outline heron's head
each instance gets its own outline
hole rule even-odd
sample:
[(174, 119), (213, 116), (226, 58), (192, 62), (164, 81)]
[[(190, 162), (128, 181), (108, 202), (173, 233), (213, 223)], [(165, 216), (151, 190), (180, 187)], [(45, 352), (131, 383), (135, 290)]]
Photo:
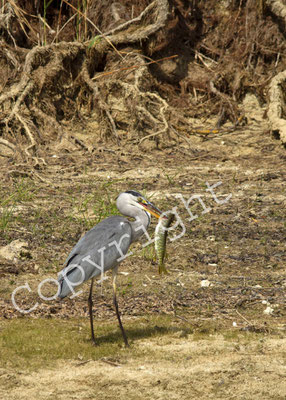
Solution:
[(125, 203), (125, 206), (135, 207), (141, 209), (154, 216), (159, 219), (162, 213), (154, 204), (147, 200), (144, 196), (137, 192), (132, 190), (130, 190), (120, 194), (117, 199), (117, 207), (119, 210), (122, 208), (122, 204)]

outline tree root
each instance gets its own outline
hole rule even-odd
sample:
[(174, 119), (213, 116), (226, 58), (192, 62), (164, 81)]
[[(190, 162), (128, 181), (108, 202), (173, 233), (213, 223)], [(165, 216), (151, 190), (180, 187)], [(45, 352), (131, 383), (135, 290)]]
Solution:
[[(154, 0), (140, 15), (140, 16), (118, 27), (113, 30), (111, 36), (107, 36), (112, 43), (116, 45), (124, 43), (133, 43), (141, 41), (147, 39), (151, 35), (155, 33), (165, 26), (168, 16), (169, 4), (168, 0)], [(142, 26), (138, 26), (136, 23), (142, 21), (143, 17), (152, 12), (155, 14), (154, 22), (148, 25), (142, 24)], [(121, 29), (126, 29), (124, 28), (129, 28), (122, 32)]]
[[(124, 111), (119, 114), (116, 111), (116, 103), (110, 110), (114, 123), (113, 128), (117, 125), (128, 124), (127, 132), (137, 132), (136, 142), (140, 145), (147, 139), (153, 138), (165, 134), (169, 132), (169, 126), (167, 120), (172, 109), (164, 99), (156, 93), (150, 92), (144, 90), (145, 83), (148, 78), (148, 72), (144, 62), (141, 56), (135, 55), (136, 65), (142, 65), (135, 70), (133, 81), (114, 80), (110, 80), (104, 83), (104, 92), (111, 93), (116, 89), (121, 88), (121, 97), (125, 99), (132, 99), (132, 102), (128, 101), (124, 103), (125, 107)], [(111, 98), (111, 104), (117, 100)], [(126, 119), (129, 114), (133, 118)], [(118, 107), (122, 107), (119, 102)]]
[(286, 145), (286, 119), (282, 118), (283, 112), (283, 106), (285, 108), (284, 98), (285, 88), (283, 93), (281, 86), (283, 82), (286, 87), (286, 69), (275, 76), (271, 81), (269, 88), (269, 105), (267, 114), (270, 124), (272, 132), (279, 133), (281, 141)]
[[(108, 126), (108, 130), (113, 132), (118, 144), (119, 140), (116, 123), (109, 105), (99, 90), (99, 83), (92, 80), (91, 71), (96, 69), (96, 65), (101, 62), (110, 45), (128, 44), (142, 41), (162, 28), (165, 24), (168, 17), (169, 0), (155, 0), (137, 17), (104, 34), (106, 40), (99, 42), (99, 47), (89, 48), (88, 43), (69, 42), (62, 42), (45, 46), (36, 46), (27, 53), (19, 82), (11, 86), (9, 90), (0, 96), (0, 108), (5, 126), (2, 135), (9, 139), (12, 133), (17, 138), (24, 131), (28, 142), (28, 146), (23, 143), (23, 152), (26, 161), (33, 159), (38, 166), (40, 160), (37, 156), (38, 143), (44, 142), (47, 135), (57, 138), (62, 137), (65, 133), (62, 125), (59, 121), (62, 115), (68, 107), (64, 107), (64, 101), (73, 102), (70, 112), (75, 105), (80, 109), (82, 101), (88, 102), (90, 111), (95, 105), (100, 113), (106, 114), (105, 122)], [(162, 132), (166, 131), (167, 123), (163, 115), (164, 111), (167, 107), (167, 102), (161, 102), (159, 113), (164, 125)], [(144, 94), (137, 89), (135, 89), (137, 95), (147, 98), (155, 98), (153, 94)], [(152, 122), (152, 113), (146, 109), (145, 114)], [(5, 23), (8, 30), (10, 20), (3, 20), (2, 25)], [(160, 123), (154, 116), (152, 124)], [(11, 13), (6, 16), (11, 18)], [(77, 93), (76, 98), (73, 93)], [(129, 90), (133, 91), (130, 86)], [(48, 131), (44, 128), (48, 127)]]
[(28, 147), (25, 148), (25, 152), (28, 157), (30, 157), (30, 155), (29, 150), (35, 148), (36, 144), (35, 140), (27, 123), (18, 113), (15, 113), (15, 115), (19, 121), (20, 121), (23, 126), (28, 137), (31, 143)]
[(286, 5), (281, 2), (283, 1), (275, 0), (266, 0), (266, 5), (271, 9), (272, 13), (279, 17), (283, 19), (286, 19)]
[[(52, 39), (47, 39), (51, 44), (29, 48), (37, 39), (35, 30), (18, 54), (19, 59), (10, 57), (11, 43), (20, 48), (17, 38), (13, 41), (14, 23), (20, 10), (15, 6), (16, 2), (12, 0), (5, 4), (6, 17), (0, 14), (0, 27), (7, 44), (0, 53), (0, 61), (8, 72), (2, 88), (7, 91), (0, 94), (0, 154), (10, 157), (17, 156), (37, 167), (45, 165), (40, 145), (47, 145), (48, 149), (63, 149), (73, 151), (77, 148), (90, 151), (90, 141), (87, 146), (83, 138), (70, 141), (70, 134), (64, 127), (76, 121), (85, 122), (92, 112), (94, 117), (100, 120), (93, 124), (99, 132), (98, 142), (104, 134), (119, 144), (123, 133), (140, 145), (151, 139), (158, 144), (160, 139), (178, 138), (180, 130), (186, 132), (188, 124), (187, 117), (198, 118), (206, 113), (213, 114), (222, 113), (217, 125), (222, 125), (228, 117), (233, 123), (233, 130), (238, 126), (238, 102), (249, 91), (255, 91), (263, 102), (266, 98), (265, 89), (274, 67), (279, 72), (285, 70), (285, 48), (280, 20), (286, 20), (286, 7), (281, 0), (268, 0), (256, 2), (227, 2), (219, 8), (218, 19), (202, 18), (213, 12), (214, 0), (207, 2), (188, 2), (180, 0), (146, 0), (144, 4), (149, 3), (142, 12), (142, 3), (137, 1), (132, 8), (137, 16), (127, 21), (130, 9), (129, 4), (123, 7), (127, 15), (121, 15), (115, 3), (110, 0), (101, 3), (111, 5), (111, 22), (107, 16), (101, 26), (100, 2), (93, 2), (94, 8), (84, 22), (92, 27), (87, 36), (91, 34), (95, 38), (88, 42), (52, 42), (61, 39), (60, 30), (72, 31), (72, 17), (67, 13), (64, 26), (57, 26), (57, 35)], [(286, 85), (284, 72), (279, 74), (271, 81), (269, 93), (270, 99), (268, 114), (272, 129), (280, 131), (281, 139), (285, 136), (282, 89), (278, 85)], [(16, 20), (19, 31), (29, 36), (30, 28), (28, 24), (33, 14), (23, 11), (22, 25)], [(217, 129), (204, 130), (188, 129), (197, 134), (216, 134)], [(278, 18), (269, 18), (263, 13), (265, 7)], [(51, 29), (56, 29), (52, 17), (49, 21)], [(125, 21), (113, 29), (108, 28), (120, 21)], [(56, 2), (51, 2), (50, 7), (57, 11)], [(26, 57), (21, 69), (20, 61), (25, 53)], [(64, 1), (68, 7), (73, 7), (69, 1)], [(178, 121), (184, 114), (186, 121)]]
[[(158, 119), (153, 116), (152, 115), (148, 110), (144, 110), (149, 117), (151, 121), (155, 122), (155, 125), (162, 124), (163, 124), (163, 127), (156, 132), (155, 132), (143, 137), (139, 142), (139, 145), (145, 140), (168, 132), (169, 126), (169, 125), (166, 119), (165, 112), (167, 110), (170, 108), (166, 101), (158, 95), (155, 93), (148, 92), (144, 95), (150, 97), (148, 98), (153, 98), (158, 101), (156, 102), (152, 101), (154, 105), (159, 108), (159, 114), (161, 118), (161, 120)], [(140, 106), (140, 110), (144, 109)], [(160, 108), (160, 104), (161, 102), (161, 106)]]
[(16, 147), (12, 143), (0, 137), (0, 156), (10, 158), (8, 157), (13, 157), (14, 153), (15, 155)]

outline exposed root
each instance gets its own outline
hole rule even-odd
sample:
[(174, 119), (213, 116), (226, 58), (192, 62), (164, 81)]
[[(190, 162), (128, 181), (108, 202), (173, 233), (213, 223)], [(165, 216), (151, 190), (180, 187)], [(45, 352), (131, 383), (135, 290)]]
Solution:
[(12, 155), (14, 155), (16, 151), (16, 147), (10, 142), (0, 137), (0, 156), (9, 158), (14, 156)]
[[(115, 33), (107, 37), (112, 43), (116, 45), (124, 43), (132, 43), (140, 41), (146, 39), (159, 30), (165, 26), (168, 16), (169, 4), (168, 0), (155, 0), (144, 10), (138, 18), (133, 20), (132, 23), (123, 24), (121, 29), (130, 28), (122, 32), (115, 29)], [(138, 26), (135, 22), (140, 22), (147, 14), (154, 12), (155, 16), (154, 21), (147, 25), (143, 24)]]
[[(270, 124), (272, 131), (279, 133), (281, 141), (286, 145), (286, 119), (282, 118), (284, 112), (285, 116), (285, 109), (286, 105), (284, 100), (286, 84), (286, 70), (281, 72), (274, 77), (271, 81), (269, 88), (269, 105), (267, 114)], [(284, 85), (284, 90), (282, 89)]]
[[(58, 106), (59, 98), (72, 88), (73, 83), (73, 79), (64, 64), (68, 60), (72, 61), (77, 60), (81, 60), (81, 55), (84, 51), (84, 45), (80, 43), (62, 43), (43, 47), (36, 46), (27, 54), (20, 82), (10, 88), (8, 92), (0, 96), (0, 109), (2, 109), (3, 120), (5, 124), (5, 133), (8, 139), (11, 129), (17, 136), (17, 131), (21, 132), (22, 126), (30, 144), (27, 146), (23, 145), (23, 149), (28, 161), (36, 152), (38, 144), (44, 141), (45, 136), (53, 134), (54, 138), (63, 134), (61, 125), (58, 122), (58, 116), (61, 111)], [(49, 126), (49, 132), (45, 131), (45, 126)], [(40, 162), (36, 158), (35, 165), (39, 165)], [(70, 80), (71, 87), (68, 86), (68, 80)], [(42, 102), (37, 101), (41, 96)], [(62, 88), (61, 84), (65, 85), (65, 89)], [(18, 126), (17, 121), (22, 125)], [(80, 69), (77, 74), (80, 75)], [(21, 141), (18, 146), (21, 147)]]
[[(155, 122), (155, 125), (162, 124), (163, 124), (163, 127), (157, 131), (148, 135), (143, 137), (139, 142), (140, 145), (144, 140), (151, 138), (153, 138), (156, 136), (167, 133), (169, 128), (169, 125), (166, 118), (165, 112), (170, 108), (166, 101), (159, 96), (155, 93), (146, 92), (146, 96), (150, 98), (155, 98), (153, 99), (157, 100), (152, 102), (155, 107), (159, 107), (159, 115), (161, 117), (161, 121), (157, 118), (153, 117), (149, 111), (145, 110), (143, 112), (145, 111), (149, 117), (151, 121)], [(161, 107), (158, 106), (161, 102)], [(142, 110), (142, 107), (140, 107), (140, 110)]]
[[(173, 110), (164, 99), (158, 94), (144, 90), (148, 76), (148, 72), (144, 62), (140, 56), (136, 54), (135, 59), (136, 64), (141, 65), (134, 73), (134, 79), (130, 80), (110, 80), (104, 83), (104, 92), (111, 93), (120, 88), (122, 98), (127, 99), (124, 109), (119, 113), (115, 110), (122, 107), (119, 102), (116, 106), (117, 100), (109, 95), (110, 113), (114, 122), (113, 129), (117, 126), (128, 125), (126, 129), (129, 133), (133, 131), (137, 132), (136, 140), (139, 145), (148, 138), (153, 138), (168, 133), (169, 129), (168, 121), (170, 112)], [(129, 114), (133, 118), (128, 118)]]
[(19, 95), (18, 96), (17, 100), (14, 105), (11, 112), (7, 118), (5, 119), (5, 123), (7, 124), (11, 121), (14, 116), (14, 115), (19, 118), (17, 114), (19, 111), (20, 107), (25, 99), (31, 92), (34, 86), (33, 82), (28, 82), (27, 80), (27, 83), (22, 93), (19, 90), (19, 93), (15, 94), (15, 96)]
[(16, 43), (12, 33), (11, 22), (15, 15), (12, 7), (10, 3), (7, 3), (3, 8), (5, 7), (5, 12), (1, 13), (0, 16), (0, 29), (5, 31), (9, 37), (12, 41), (15, 47), (16, 47)]
[[(150, 139), (158, 144), (160, 140), (179, 139), (178, 131), (211, 136), (217, 133), (217, 129), (189, 129), (189, 118), (200, 118), (206, 114), (219, 115), (219, 129), (228, 118), (234, 123), (232, 130), (237, 127), (239, 103), (247, 92), (255, 93), (261, 102), (267, 102), (267, 86), (274, 70), (277, 75), (271, 82), (269, 93), (270, 97), (268, 113), (273, 130), (279, 130), (282, 138), (284, 134), (283, 94), (278, 85), (284, 85), (284, 78), (278, 79), (286, 67), (286, 47), (280, 22), (286, 20), (286, 7), (281, 0), (222, 2), (218, 7), (215, 0), (204, 2), (173, 0), (136, 0), (130, 7), (130, 1), (115, 2), (111, 0), (89, 0), (86, 13), (72, 1), (50, 2), (47, 12), (51, 12), (48, 17), (41, 14), (42, 3), (26, 0), (29, 6), (10, 0), (0, 10), (0, 41), (5, 44), (0, 52), (0, 69), (3, 64), (7, 75), (0, 86), (0, 114), (0, 137), (8, 143), (18, 143), (15, 150), (2, 141), (0, 151), (8, 157), (16, 154), (39, 168), (46, 164), (40, 149), (61, 148), (71, 152), (78, 148), (90, 151), (91, 143), (85, 144), (83, 139), (70, 141), (69, 126), (79, 120), (84, 123), (91, 115), (97, 120), (95, 124), (98, 140), (110, 138), (120, 144), (121, 137), (128, 138), (140, 144)], [(71, 35), (59, 43), (53, 43), (67, 33), (79, 28), (79, 22), (86, 30), (84, 36), (77, 31), (77, 41)], [(48, 44), (44, 46), (34, 46), (35, 42)], [(63, 2), (66, 12), (65, 17), (61, 19), (63, 11)], [(50, 31), (43, 37), (41, 30)], [(104, 5), (107, 12), (102, 11)]]
[(35, 140), (27, 123), (18, 113), (15, 113), (15, 115), (19, 121), (20, 121), (23, 126), (28, 137), (31, 143), (28, 147), (25, 148), (25, 152), (28, 157), (32, 156), (31, 155), (29, 152), (29, 150), (35, 148), (36, 144)]
[(12, 150), (15, 151), (15, 147), (14, 144), (13, 144), (10, 142), (2, 138), (0, 138), (0, 144), (2, 144), (6, 146)]
[[(109, 31), (105, 33), (105, 36), (109, 36), (121, 31), (124, 29), (124, 30), (131, 25), (142, 21), (142, 18), (146, 16), (154, 7), (154, 6), (156, 3), (156, 1), (154, 1), (144, 9), (142, 13), (137, 17), (134, 18), (124, 23)], [(103, 35), (99, 36), (102, 37)]]
[[(91, 77), (91, 72), (101, 60), (110, 45), (114, 46), (123, 43), (135, 43), (147, 38), (164, 26), (168, 16), (168, 0), (155, 0), (137, 17), (104, 34), (105, 41), (99, 44), (101, 54), (95, 49), (90, 49), (87, 43), (79, 43), (79, 42), (52, 44), (45, 46), (36, 46), (27, 53), (20, 81), (0, 96), (0, 109), (3, 113), (5, 126), (5, 136), (9, 137), (11, 130), (15, 133), (23, 128), (30, 144), (24, 147), (24, 152), (28, 159), (35, 156), (38, 143), (45, 140), (47, 133), (43, 128), (49, 127), (49, 136), (54, 133), (53, 137), (62, 137), (64, 133), (62, 125), (58, 122), (62, 115), (63, 102), (59, 100), (64, 97), (70, 103), (71, 93), (78, 93), (76, 100), (77, 109), (80, 110), (83, 98), (85, 98), (90, 111), (96, 105), (98, 110), (106, 114), (109, 127), (119, 144), (117, 128), (110, 107), (99, 92), (98, 83), (93, 81)], [(42, 102), (37, 102), (40, 97)], [(22, 126), (17, 126), (19, 121)], [(40, 161), (36, 161), (37, 166)]]
[(286, 19), (286, 5), (281, 2), (283, 1), (277, 0), (266, 0), (266, 5), (270, 7), (271, 11), (278, 17), (283, 18), (281, 19)]

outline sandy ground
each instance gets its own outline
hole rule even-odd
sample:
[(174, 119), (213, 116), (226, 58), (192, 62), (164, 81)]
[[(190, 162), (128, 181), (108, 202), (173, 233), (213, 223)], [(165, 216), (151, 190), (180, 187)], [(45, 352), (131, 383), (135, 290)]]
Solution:
[(206, 340), (193, 341), (191, 336), (187, 338), (165, 338), (154, 340), (143, 340), (135, 345), (146, 353), (139, 362), (131, 358), (122, 364), (120, 360), (112, 361), (75, 361), (59, 362), (51, 369), (43, 369), (29, 374), (24, 372), (18, 373), (12, 371), (0, 370), (2, 386), (0, 390), (2, 400), (22, 400), (37, 399), (41, 400), (56, 399), (62, 400), (69, 399), (143, 399), (147, 397), (155, 399), (194, 399), (198, 398), (207, 399), (285, 399), (286, 393), (286, 339), (262, 338), (256, 342), (238, 341), (228, 341), (218, 334)]

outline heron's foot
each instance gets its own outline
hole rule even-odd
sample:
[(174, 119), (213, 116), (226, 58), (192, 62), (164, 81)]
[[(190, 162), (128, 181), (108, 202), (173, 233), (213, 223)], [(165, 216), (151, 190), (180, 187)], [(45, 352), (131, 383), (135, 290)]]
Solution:
[(94, 346), (99, 346), (99, 345), (95, 339), (96, 338), (91, 338), (92, 344)]

